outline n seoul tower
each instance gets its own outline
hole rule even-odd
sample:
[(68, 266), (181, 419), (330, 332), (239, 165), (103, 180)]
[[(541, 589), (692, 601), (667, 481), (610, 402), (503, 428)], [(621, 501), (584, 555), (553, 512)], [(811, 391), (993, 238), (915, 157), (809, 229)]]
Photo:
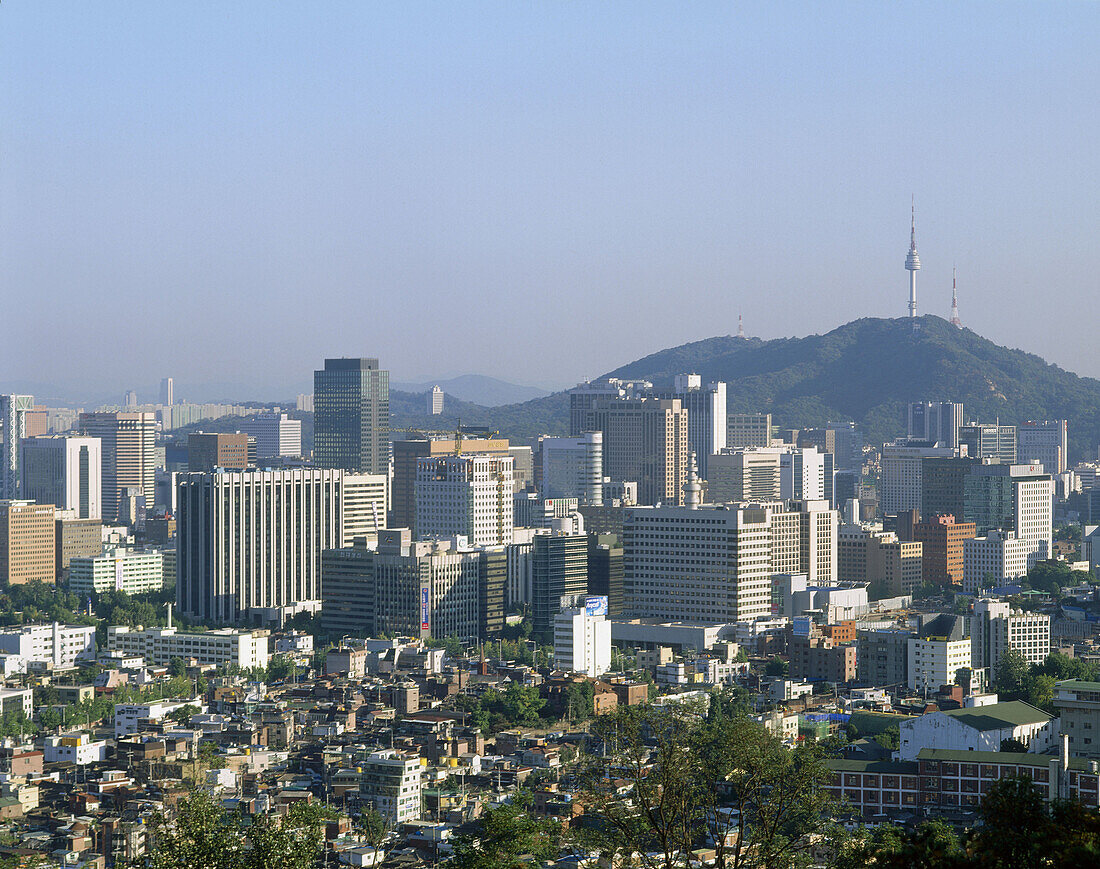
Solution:
[(916, 318), (917, 305), (916, 300), (916, 272), (921, 268), (915, 242), (915, 201), (912, 207), (911, 240), (910, 248), (904, 264), (910, 275), (909, 312), (910, 318)]

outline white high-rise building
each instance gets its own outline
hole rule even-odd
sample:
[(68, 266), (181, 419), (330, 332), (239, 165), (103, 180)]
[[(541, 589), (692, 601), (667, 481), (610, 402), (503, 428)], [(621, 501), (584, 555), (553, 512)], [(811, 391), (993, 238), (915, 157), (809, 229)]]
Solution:
[(435, 384), (427, 394), (427, 411), (429, 415), (442, 415), (444, 407), (444, 390), (439, 386)]
[(918, 446), (901, 440), (883, 445), (881, 468), (880, 509), (883, 515), (894, 515), (907, 510), (921, 510), (923, 458), (952, 457), (956, 454), (953, 448), (930, 446), (927, 441)]
[(271, 458), (281, 456), (302, 456), (301, 431), (301, 420), (289, 418), (286, 413), (263, 413), (243, 419), (241, 423), (241, 431), (256, 438), (256, 458)]
[(447, 538), (464, 535), (473, 546), (491, 546), (506, 545), (512, 542), (513, 522), (513, 460), (511, 456), (481, 454), (470, 454), (422, 458), (418, 460), (415, 490), (416, 512), (416, 536), (421, 539), (436, 537)]
[(911, 690), (920, 691), (936, 691), (942, 686), (954, 683), (958, 670), (972, 666), (971, 638), (967, 637), (954, 638), (930, 637), (909, 638), (908, 643), (909, 667), (908, 685)]
[(1001, 600), (982, 599), (975, 602), (971, 619), (971, 634), (973, 667), (996, 670), (1005, 651), (1010, 648), (1018, 651), (1028, 664), (1041, 664), (1050, 653), (1050, 615), (1014, 610), (1008, 602)]
[(1031, 546), (1029, 542), (1019, 538), (1014, 531), (991, 531), (984, 536), (964, 540), (964, 568), (963, 591), (968, 594), (975, 594), (983, 588), (995, 587), (1026, 577), (1028, 570), (1028, 562)]
[(780, 482), (780, 500), (831, 500), (832, 486), (832, 455), (821, 451), (816, 446), (806, 447), (798, 447), (790, 445), (772, 447), (758, 448), (756, 452), (776, 454), (779, 458)]
[(1052, 474), (1064, 473), (1067, 468), (1067, 421), (1063, 419), (1038, 422), (1029, 421), (1017, 427), (1017, 450), (1019, 462), (1027, 464), (1041, 464), (1046, 472)]
[[(191, 618), (230, 623), (257, 616), (274, 622), (300, 611), (315, 611), (320, 607), (321, 591), (320, 563), (322, 550), (339, 548), (345, 539), (345, 475), (342, 470), (300, 469), (286, 470), (217, 471), (179, 474), (177, 505), (177, 601), (181, 612)], [(355, 482), (361, 475), (347, 475)]]
[(584, 432), (578, 437), (545, 437), (541, 443), (542, 469), (542, 495), (549, 499), (576, 498), (581, 505), (602, 506), (603, 458), (603, 432)]
[(1029, 569), (1039, 561), (1051, 557), (1053, 542), (1053, 496), (1054, 486), (1052, 477), (1044, 472), (1041, 465), (1027, 465), (990, 463), (975, 466), (964, 480), (964, 520), (975, 523), (979, 535), (994, 530), (1013, 530), (1019, 538), (1029, 544)]
[(75, 511), (75, 519), (102, 519), (102, 452), (100, 438), (66, 435), (54, 435), (30, 438), (21, 443), (20, 471), (24, 498), (42, 504), (52, 504), (61, 509)]
[(22, 439), (27, 436), (26, 423), (26, 413), (33, 407), (33, 397), (28, 395), (0, 395), (0, 424), (3, 428), (2, 435), (2, 465), (0, 465), (0, 499), (11, 500), (19, 498), (20, 475), (19, 470), (19, 447)]
[(342, 547), (349, 547), (360, 541), (370, 542), (376, 540), (379, 531), (386, 528), (388, 477), (381, 475), (344, 473), (343, 477), (342, 524)]
[(611, 622), (607, 619), (608, 603), (607, 596), (568, 595), (562, 597), (560, 611), (554, 618), (554, 644), (555, 666), (560, 669), (593, 677), (599, 677), (611, 669)]
[(164, 406), (170, 406), (174, 405), (174, 381), (172, 377), (166, 377), (161, 380), (159, 398), (159, 403)]

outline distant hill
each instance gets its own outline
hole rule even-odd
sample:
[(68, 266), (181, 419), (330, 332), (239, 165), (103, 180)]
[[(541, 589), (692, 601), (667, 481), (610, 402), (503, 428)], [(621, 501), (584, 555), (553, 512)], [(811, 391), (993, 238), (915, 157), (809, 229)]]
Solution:
[[(649, 379), (659, 386), (669, 385), (677, 373), (698, 373), (706, 380), (726, 380), (730, 411), (772, 412), (775, 425), (810, 427), (832, 421), (854, 420), (863, 425), (867, 443), (878, 444), (904, 433), (904, 407), (911, 400), (950, 400), (964, 402), (967, 418), (1016, 424), (1032, 419), (1069, 418), (1069, 457), (1071, 462), (1093, 455), (1100, 440), (1100, 381), (1076, 375), (1024, 351), (1002, 347), (967, 329), (958, 329), (939, 317), (919, 317), (916, 332), (910, 319), (860, 319), (822, 335), (770, 340), (717, 337), (663, 350), (609, 372), (610, 376)], [(443, 417), (427, 417), (423, 396), (393, 392), (390, 397), (395, 427), (449, 429), (457, 423), (488, 426), (517, 441), (542, 433), (565, 434), (568, 430), (568, 395), (557, 393), (520, 403), (489, 408), (448, 398)]]
[(823, 335), (765, 341), (727, 336), (708, 339), (659, 352), (616, 369), (610, 376), (652, 379), (658, 385), (670, 383), (676, 373), (692, 372), (729, 383), (727, 397), (729, 410), (771, 412), (776, 425), (809, 427), (831, 421), (854, 420), (863, 424), (868, 443), (879, 443), (903, 432), (903, 414), (907, 401), (950, 400), (964, 403), (967, 418), (1016, 424), (1032, 419), (1069, 418), (1069, 455), (1071, 462), (1093, 454), (1100, 439), (1100, 380), (1078, 376), (1025, 351), (1002, 347), (968, 329), (958, 329), (939, 317), (919, 317), (916, 331), (909, 319), (859, 319)]
[(413, 429), (451, 431), (460, 423), (465, 426), (483, 426), (499, 432), (517, 443), (540, 434), (563, 435), (568, 434), (569, 418), (567, 393), (556, 393), (525, 402), (494, 407), (488, 407), (447, 397), (444, 404), (444, 413), (438, 416), (427, 415), (424, 393), (414, 394), (390, 389), (391, 426), (395, 429)]
[(520, 403), (548, 395), (548, 391), (534, 387), (519, 385), (483, 375), (463, 375), (455, 378), (419, 383), (392, 383), (392, 388), (405, 392), (416, 393), (425, 393), (436, 384), (443, 389), (447, 397), (474, 404), (489, 407)]

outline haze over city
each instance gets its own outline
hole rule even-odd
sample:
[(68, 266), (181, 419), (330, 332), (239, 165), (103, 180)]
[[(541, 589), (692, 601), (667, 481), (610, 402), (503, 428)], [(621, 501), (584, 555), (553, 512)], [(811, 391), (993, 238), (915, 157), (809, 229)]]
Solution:
[(325, 356), (370, 354), (405, 382), (480, 372), (557, 389), (665, 347), (736, 331), (739, 312), (749, 335), (772, 337), (822, 332), (861, 316), (904, 317), (910, 201), (914, 194), (921, 261), (919, 311), (949, 316), (951, 269), (957, 265), (962, 323), (1001, 344), (1027, 349), (1080, 374), (1100, 375), (1100, 357), (1089, 318), (1073, 315), (1094, 297), (1098, 117), (1083, 100), (1097, 79), (1100, 7), (1071, 4), (607, 4), (176, 4), (7, 2), (0, 10), (0, 270), (5, 328), (0, 365), (7, 388), (39, 391), (35, 383), (99, 395), (154, 385), (165, 373), (189, 384), (227, 384), (227, 398), (281, 398), (309, 388), (310, 373)]

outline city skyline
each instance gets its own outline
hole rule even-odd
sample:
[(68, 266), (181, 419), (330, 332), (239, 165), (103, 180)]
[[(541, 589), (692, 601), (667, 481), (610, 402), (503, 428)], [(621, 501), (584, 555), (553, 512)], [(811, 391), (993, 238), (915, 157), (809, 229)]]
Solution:
[[(336, 353), (378, 355), (401, 381), (471, 372), (542, 384), (552, 355), (564, 386), (659, 349), (738, 330), (765, 338), (820, 333), (861, 316), (904, 317), (906, 281), (899, 258), (914, 193), (921, 224), (920, 312), (950, 317), (952, 267), (956, 267), (964, 324), (1000, 344), (1024, 347), (1080, 374), (1100, 375), (1100, 356), (1084, 318), (1064, 314), (1091, 299), (1090, 227), (1100, 215), (1088, 184), (1098, 120), (1078, 107), (1100, 65), (1091, 48), (1100, 32), (1100, 10), (1091, 6), (798, 6), (681, 10), (638, 4), (554, 10), (468, 5), (443, 14), (415, 3), (395, 11), (331, 2), (303, 21), (296, 10), (198, 4), (176, 9), (99, 4), (95, 7), (6, 3), (0, 33), (4, 162), (0, 170), (0, 279), (17, 329), (0, 351), (3, 379), (66, 383), (76, 390), (126, 389), (150, 363), (149, 384), (169, 373), (180, 383), (237, 381), (259, 396), (307, 378), (315, 359)], [(492, 351), (472, 366), (456, 364), (471, 343)], [(552, 301), (580, 316), (543, 317)], [(72, 373), (72, 358), (96, 359)]]

